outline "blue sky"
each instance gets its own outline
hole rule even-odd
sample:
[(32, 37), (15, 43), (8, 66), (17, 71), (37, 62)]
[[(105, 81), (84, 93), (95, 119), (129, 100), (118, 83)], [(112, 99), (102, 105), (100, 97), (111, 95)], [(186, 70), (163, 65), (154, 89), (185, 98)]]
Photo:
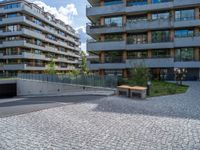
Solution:
[[(58, 8), (62, 6), (64, 7), (68, 4), (74, 4), (76, 8), (78, 15), (73, 17), (72, 23), (73, 23), (72, 25), (76, 28), (83, 26), (88, 22), (86, 16), (86, 8), (87, 0), (39, 0), (41, 1), (48, 5), (52, 7), (54, 7)], [(34, 1), (40, 1), (38, 0), (31, 0)]]
[[(28, 1), (33, 2), (37, 4), (41, 7), (44, 7), (45, 11), (47, 11), (54, 14), (58, 19), (60, 19), (66, 23), (69, 24), (76, 29), (79, 33), (81, 37), (81, 41), (82, 45), (81, 46), (84, 51), (86, 48), (86, 39), (87, 37), (85, 32), (85, 28), (86, 24), (88, 21), (86, 15), (86, 5), (88, 4), (87, 0), (30, 0)], [(3, 0), (0, 0), (1, 1)]]

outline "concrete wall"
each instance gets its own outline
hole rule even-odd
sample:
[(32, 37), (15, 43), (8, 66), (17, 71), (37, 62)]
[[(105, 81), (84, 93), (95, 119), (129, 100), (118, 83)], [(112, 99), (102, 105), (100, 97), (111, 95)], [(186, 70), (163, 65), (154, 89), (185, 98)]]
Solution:
[(41, 81), (25, 80), (17, 80), (17, 95), (19, 96), (23, 96), (40, 95), (50, 95), (67, 94), (73, 94), (73, 92), (93, 91), (115, 91), (114, 89), (95, 87), (90, 87), (88, 86), (84, 88), (84, 86), (76, 85), (72, 85), (64, 83), (60, 83), (46, 82)]

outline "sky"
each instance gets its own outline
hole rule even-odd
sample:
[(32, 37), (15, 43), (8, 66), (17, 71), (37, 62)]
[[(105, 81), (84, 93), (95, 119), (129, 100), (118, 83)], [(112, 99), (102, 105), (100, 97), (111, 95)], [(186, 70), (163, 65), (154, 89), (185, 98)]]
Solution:
[[(29, 0), (29, 1), (34, 3), (40, 6), (40, 7), (44, 7), (45, 11), (47, 11), (55, 15), (56, 17), (56, 18), (60, 19), (66, 23), (70, 25), (75, 29), (76, 29), (79, 34), (80, 34), (81, 42), (82, 43), (81, 46), (82, 50), (86, 51), (86, 40), (87, 38), (85, 30), (86, 24), (88, 21), (86, 17), (86, 5), (88, 4), (87, 0)], [(3, 0), (0, 0), (1, 1)]]

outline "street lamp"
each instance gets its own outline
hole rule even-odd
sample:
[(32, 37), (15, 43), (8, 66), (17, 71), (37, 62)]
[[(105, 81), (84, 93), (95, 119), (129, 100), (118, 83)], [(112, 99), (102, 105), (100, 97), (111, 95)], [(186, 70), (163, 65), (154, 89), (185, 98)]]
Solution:
[(147, 95), (150, 96), (151, 86), (152, 82), (151, 84), (151, 81), (148, 81), (147, 84)]

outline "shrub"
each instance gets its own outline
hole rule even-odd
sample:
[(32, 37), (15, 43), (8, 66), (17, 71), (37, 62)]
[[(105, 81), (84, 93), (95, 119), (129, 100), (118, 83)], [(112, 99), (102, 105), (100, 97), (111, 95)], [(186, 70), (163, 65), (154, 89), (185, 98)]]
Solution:
[(146, 86), (147, 82), (149, 78), (149, 69), (143, 64), (138, 64), (140, 65), (135, 65), (133, 69), (131, 71), (131, 83), (139, 86)]

